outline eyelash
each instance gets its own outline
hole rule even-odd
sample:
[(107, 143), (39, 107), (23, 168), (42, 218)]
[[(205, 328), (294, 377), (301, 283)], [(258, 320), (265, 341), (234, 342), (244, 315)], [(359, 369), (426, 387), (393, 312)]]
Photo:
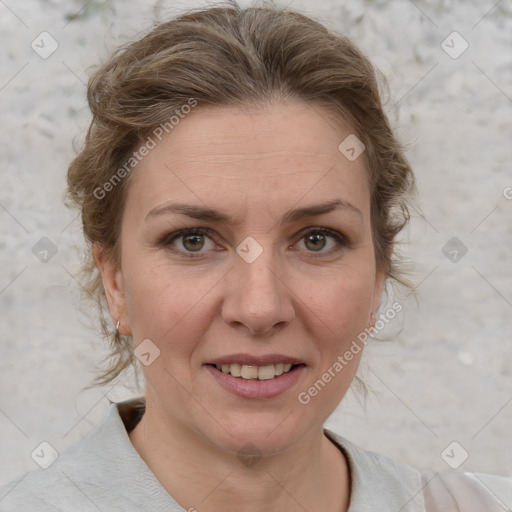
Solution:
[[(172, 248), (171, 245), (177, 239), (193, 235), (205, 235), (211, 239), (209, 235), (213, 234), (213, 230), (206, 228), (190, 228), (177, 231), (167, 235), (162, 239), (159, 245), (163, 246), (167, 249), (180, 255), (185, 258), (195, 258), (203, 256), (204, 252), (183, 251)], [(334, 239), (339, 246), (326, 252), (321, 251), (315, 254), (315, 251), (306, 251), (310, 252), (312, 257), (319, 257), (339, 251), (345, 248), (349, 248), (350, 244), (347, 238), (339, 232), (323, 227), (316, 228), (308, 228), (305, 230), (301, 231), (299, 241), (303, 239), (310, 234), (319, 234), (326, 235)]]

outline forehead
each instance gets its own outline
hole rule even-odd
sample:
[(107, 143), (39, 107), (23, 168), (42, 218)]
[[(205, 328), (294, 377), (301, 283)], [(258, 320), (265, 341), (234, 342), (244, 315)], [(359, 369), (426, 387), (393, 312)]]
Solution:
[(235, 107), (197, 108), (183, 118), (173, 129), (137, 166), (129, 190), (128, 199), (147, 211), (166, 200), (186, 197), (200, 204), (216, 205), (239, 202), (247, 207), (268, 204), (285, 206), (290, 202), (296, 204), (303, 198), (305, 203), (340, 197), (358, 203), (360, 209), (369, 207), (369, 190), (364, 156), (351, 161), (344, 156), (338, 148), (341, 142), (352, 133), (351, 127), (322, 107), (301, 102), (292, 102), (240, 109)]

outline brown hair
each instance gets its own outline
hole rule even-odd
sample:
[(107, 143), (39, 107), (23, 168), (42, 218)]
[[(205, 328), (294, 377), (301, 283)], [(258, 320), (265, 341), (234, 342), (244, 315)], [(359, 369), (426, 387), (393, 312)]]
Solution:
[(407, 201), (414, 189), (414, 178), (402, 148), (394, 136), (382, 107), (376, 73), (368, 59), (347, 38), (328, 29), (318, 22), (297, 12), (273, 6), (242, 8), (232, 4), (192, 11), (156, 26), (143, 38), (118, 49), (90, 78), (87, 97), (93, 117), (82, 149), (68, 168), (68, 198), (81, 209), (83, 229), (89, 248), (84, 269), (86, 291), (99, 307), (102, 331), (110, 341), (110, 365), (94, 382), (99, 385), (111, 382), (134, 362), (132, 339), (118, 334), (111, 324), (101, 278), (92, 256), (92, 243), (100, 244), (108, 256), (118, 263), (118, 243), (126, 189), (130, 180), (130, 169), (135, 166), (134, 151), (153, 140), (160, 127), (172, 128), (171, 118), (184, 111), (184, 105), (212, 106), (262, 104), (275, 100), (303, 100), (313, 105), (326, 106), (349, 124), (366, 148), (364, 153), (371, 187), (371, 216), (376, 262), (395, 281), (404, 284), (396, 257), (388, 252), (409, 218)]

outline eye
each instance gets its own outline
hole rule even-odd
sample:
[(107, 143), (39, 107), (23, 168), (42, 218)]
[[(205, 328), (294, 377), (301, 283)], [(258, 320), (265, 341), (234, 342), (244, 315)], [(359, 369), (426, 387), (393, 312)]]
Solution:
[[(319, 253), (319, 256), (338, 251), (350, 245), (349, 244), (345, 236), (338, 232), (327, 228), (314, 228), (302, 233), (302, 236), (299, 242), (303, 241), (307, 252)], [(331, 239), (331, 243), (329, 243), (329, 239)], [(326, 248), (327, 246), (327, 250), (322, 250)]]
[(208, 248), (207, 240), (211, 241), (210, 250), (214, 250), (215, 242), (207, 235), (211, 233), (211, 230), (203, 228), (191, 228), (178, 231), (166, 236), (161, 242), (162, 245), (174, 252), (179, 253), (187, 257), (195, 257), (196, 252), (198, 257), (203, 253), (202, 249), (206, 247), (207, 250)]
[[(209, 236), (214, 232), (207, 228), (190, 228), (177, 231), (165, 236), (160, 243), (165, 248), (182, 256), (191, 258), (195, 257), (199, 257), (210, 250), (215, 250), (216, 243)], [(318, 228), (304, 230), (299, 241), (304, 243), (305, 251), (309, 253), (312, 257), (322, 256), (342, 250), (350, 245), (346, 237), (339, 232), (326, 228)], [(208, 240), (211, 244), (208, 248)]]

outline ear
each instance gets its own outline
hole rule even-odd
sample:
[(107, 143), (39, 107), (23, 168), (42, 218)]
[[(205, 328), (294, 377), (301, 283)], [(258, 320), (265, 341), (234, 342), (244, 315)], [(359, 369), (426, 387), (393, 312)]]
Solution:
[[(379, 307), (382, 295), (387, 277), (387, 273), (385, 269), (382, 265), (378, 265), (376, 269), (374, 290), (372, 302), (372, 309), (370, 314), (371, 316), (369, 320), (369, 326), (373, 328), (377, 320), (375, 315)], [(387, 254), (390, 260), (393, 252), (393, 247), (391, 243), (387, 250)]]
[(123, 335), (131, 335), (131, 328), (127, 311), (123, 275), (121, 269), (105, 251), (103, 247), (96, 243), (93, 246), (93, 254), (96, 265), (101, 274), (104, 288), (109, 308), (114, 324), (119, 321), (119, 325), (118, 332)]
[(372, 316), (370, 319), (370, 325), (373, 327), (376, 321), (376, 317), (374, 316), (378, 310), (386, 279), (387, 275), (384, 269), (380, 269), (378, 268), (376, 272), (373, 298), (372, 307)]

